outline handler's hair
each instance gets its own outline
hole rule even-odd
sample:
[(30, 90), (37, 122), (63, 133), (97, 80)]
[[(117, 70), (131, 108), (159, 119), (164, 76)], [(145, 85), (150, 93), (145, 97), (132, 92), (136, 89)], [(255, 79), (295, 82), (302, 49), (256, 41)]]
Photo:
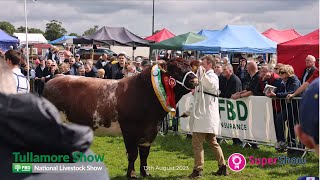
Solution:
[(202, 62), (205, 58), (206, 59), (208, 63), (212, 64), (212, 68), (216, 67), (215, 66), (215, 60), (211, 57), (213, 56), (207, 55), (201, 58)]

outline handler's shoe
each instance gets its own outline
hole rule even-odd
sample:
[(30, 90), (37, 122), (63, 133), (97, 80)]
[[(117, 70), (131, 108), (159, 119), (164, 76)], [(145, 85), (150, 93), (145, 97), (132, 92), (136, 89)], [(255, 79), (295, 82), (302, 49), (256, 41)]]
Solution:
[(217, 172), (214, 173), (214, 175), (218, 176), (225, 175), (223, 176), (228, 176), (229, 174), (227, 170), (227, 166), (225, 165), (224, 165), (220, 167)]
[(188, 178), (193, 179), (202, 177), (203, 171), (201, 170), (198, 171), (194, 169), (192, 173), (192, 174), (189, 175)]

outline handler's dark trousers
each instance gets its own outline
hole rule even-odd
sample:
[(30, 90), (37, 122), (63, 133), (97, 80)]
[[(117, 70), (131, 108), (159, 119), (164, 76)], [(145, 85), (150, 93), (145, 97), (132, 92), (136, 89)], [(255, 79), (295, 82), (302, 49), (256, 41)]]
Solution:
[(203, 169), (204, 163), (204, 155), (203, 144), (204, 140), (206, 140), (210, 146), (213, 151), (215, 158), (218, 162), (218, 164), (219, 168), (224, 165), (226, 165), (225, 162), (224, 156), (221, 148), (216, 139), (216, 138), (215, 134), (211, 133), (203, 133), (193, 132), (192, 137), (192, 143), (194, 155), (194, 169), (198, 171)]

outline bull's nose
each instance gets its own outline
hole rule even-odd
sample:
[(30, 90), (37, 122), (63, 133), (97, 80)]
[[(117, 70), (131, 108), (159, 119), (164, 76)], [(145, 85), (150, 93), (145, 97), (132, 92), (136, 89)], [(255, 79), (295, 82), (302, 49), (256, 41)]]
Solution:
[(195, 78), (190, 81), (194, 86), (198, 86), (199, 85), (199, 81), (198, 78)]

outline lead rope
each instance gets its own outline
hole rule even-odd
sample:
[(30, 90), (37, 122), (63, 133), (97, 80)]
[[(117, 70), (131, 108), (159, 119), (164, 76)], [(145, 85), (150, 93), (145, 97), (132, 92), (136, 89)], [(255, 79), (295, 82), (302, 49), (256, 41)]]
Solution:
[[(200, 96), (199, 103), (198, 101), (196, 105), (195, 103), (195, 107), (197, 107), (197, 104), (199, 104), (198, 108), (197, 109), (197, 110), (199, 114), (199, 115), (203, 115), (207, 113), (206, 112), (204, 94), (202, 80), (205, 75), (205, 73), (200, 67), (197, 72), (197, 76), (198, 74), (200, 84), (199, 85), (199, 91), (201, 92), (195, 94)], [(193, 109), (194, 118), (199, 119), (200, 119), (200, 118), (196, 116), (196, 108), (194, 108)], [(195, 99), (197, 98), (196, 96)], [(202, 102), (202, 106), (201, 105)], [(202, 111), (201, 109), (202, 108)]]

